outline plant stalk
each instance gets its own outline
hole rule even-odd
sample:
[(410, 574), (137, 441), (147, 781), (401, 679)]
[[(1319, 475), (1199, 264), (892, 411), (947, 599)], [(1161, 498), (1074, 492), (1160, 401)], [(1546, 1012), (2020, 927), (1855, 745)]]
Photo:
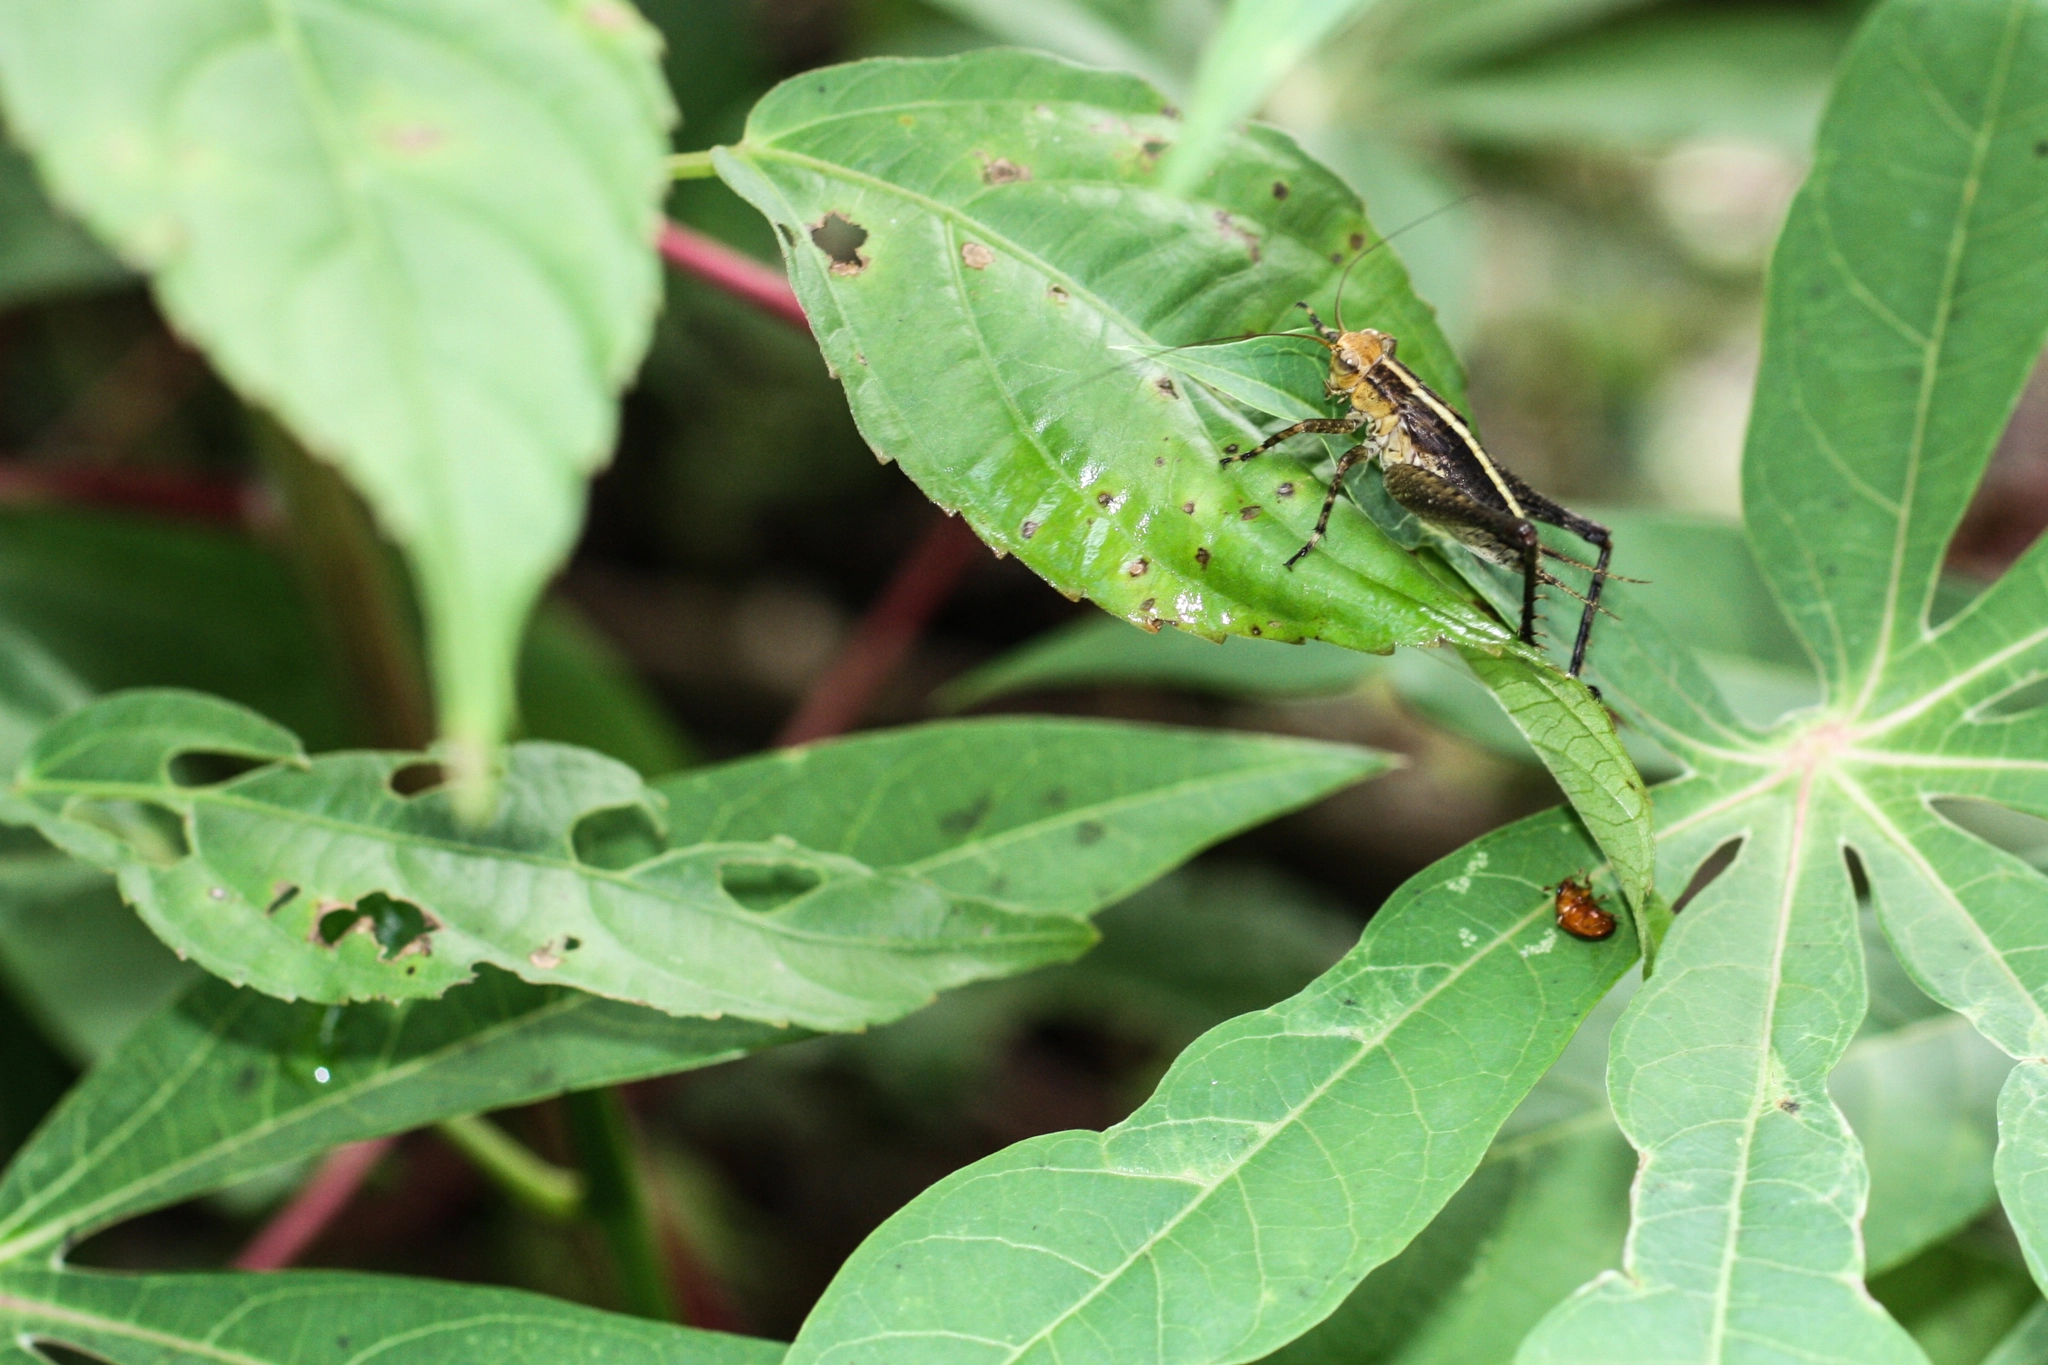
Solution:
[(563, 1098), (565, 1118), (586, 1180), (584, 1212), (602, 1231), (614, 1256), (627, 1311), (643, 1317), (672, 1322), (677, 1320), (664, 1254), (653, 1225), (631, 1126), (617, 1087), (571, 1093)]
[(553, 1165), (507, 1134), (501, 1127), (479, 1114), (453, 1118), (436, 1125), (437, 1132), (523, 1208), (553, 1221), (567, 1221), (582, 1215), (586, 1181), (580, 1172)]

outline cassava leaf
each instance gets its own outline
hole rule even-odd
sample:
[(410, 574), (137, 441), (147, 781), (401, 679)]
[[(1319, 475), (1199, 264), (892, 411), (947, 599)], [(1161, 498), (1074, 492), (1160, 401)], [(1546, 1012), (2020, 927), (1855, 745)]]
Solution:
[[(292, 735), (237, 706), (187, 693), (135, 691), (75, 712), (45, 732), (17, 775), (12, 797), (61, 848), (119, 873), (123, 890), (158, 935), (214, 972), (280, 996), (321, 1000), (435, 997), (482, 964), (682, 1014), (726, 1014), (825, 1029), (858, 1027), (906, 1013), (945, 987), (1073, 957), (1094, 940), (1082, 919), (1211, 841), (1385, 767), (1381, 756), (1344, 746), (1103, 724), (1002, 721), (929, 727), (778, 755), (678, 780), (669, 801), (618, 762), (562, 745), (521, 744), (508, 751), (496, 811), (479, 827), (462, 819), (429, 756), (354, 751), (306, 759)], [(235, 757), (255, 770), (211, 783), (179, 765)], [(1017, 752), (1060, 757), (1059, 769), (1019, 766)], [(902, 798), (864, 812), (894, 782)]]
[(12, 1345), (6, 1358), (21, 1365), (49, 1360), (34, 1348), (47, 1342), (114, 1365), (200, 1365), (231, 1360), (241, 1365), (326, 1365), (363, 1356), (394, 1365), (436, 1365), (449, 1359), (488, 1360), (513, 1365), (557, 1365), (564, 1360), (602, 1360), (619, 1365), (775, 1365), (785, 1350), (782, 1344), (605, 1313), (547, 1297), (504, 1289), (361, 1274), (294, 1272), (282, 1276), (210, 1274), (116, 1275), (12, 1265), (0, 1273), (0, 1324)]
[(1383, 770), (1392, 760), (1374, 751), (1280, 737), (1047, 718), (993, 718), (872, 733), (742, 761), (665, 780), (658, 787), (668, 800), (672, 846), (784, 839), (893, 873), (915, 875), (951, 892), (1042, 914), (1085, 916), (1125, 896), (1216, 840)]
[[(1293, 301), (1332, 297), (1350, 260), (1347, 307), (1401, 337), (1418, 370), (1455, 400), (1462, 390), (1446, 343), (1391, 252), (1356, 253), (1374, 236), (1353, 193), (1270, 129), (1230, 135), (1219, 170), (1192, 199), (1166, 194), (1153, 164), (1176, 123), (1162, 97), (1140, 81), (1001, 50), (934, 62), (874, 61), (818, 72), (785, 83), (756, 106), (741, 144), (715, 152), (721, 175), (779, 226), (794, 283), (868, 441), (1002, 553), (1015, 553), (1055, 586), (1153, 630), (1168, 623), (1200, 635), (1323, 640), (1363, 650), (1445, 641), (1500, 657), (1493, 685), (1587, 815), (1635, 905), (1648, 903), (1647, 798), (1610, 724), (1586, 696), (1566, 700), (1503, 626), (1351, 508), (1339, 506), (1330, 537), (1290, 570), (1285, 562), (1306, 540), (1320, 507), (1305, 466), (1278, 454), (1223, 467), (1224, 450), (1257, 438), (1244, 416), (1202, 385), (1175, 381), (1161, 350), (1294, 324)], [(1308, 370), (1256, 346), (1176, 361), (1251, 372), (1270, 399), (1284, 382), (1321, 387)], [(1637, 827), (1617, 837), (1616, 813), (1633, 811)]]
[(615, 397), (643, 352), (660, 292), (653, 242), (671, 105), (659, 82), (655, 34), (626, 3), (343, 0), (339, 3), (200, 0), (166, 9), (144, 0), (81, 0), (64, 6), (0, 6), (0, 89), (9, 122), (61, 200), (133, 265), (149, 272), (164, 310), (245, 396), (272, 409), (363, 490), (411, 561), (424, 598), (443, 726), (473, 765), (511, 719), (513, 661), (527, 610), (572, 543), (581, 514), (581, 480), (607, 455), (616, 421)]
[(558, 1093), (706, 1066), (807, 1034), (742, 1020), (680, 1019), (559, 987), (533, 986), (489, 971), (439, 1000), (335, 1007), (289, 1003), (207, 980), (146, 1022), (72, 1092), (0, 1179), (0, 1261), (32, 1260), (123, 1219), (212, 1191), (285, 1162), (317, 1154), (340, 1143), (399, 1132), (457, 1115), (526, 1103)]
[[(1296, 325), (1295, 300), (1329, 301), (1345, 260), (1373, 236), (1356, 196), (1279, 134), (1258, 128), (1231, 138), (1214, 186), (1194, 201), (1162, 193), (1154, 161), (1178, 130), (1162, 96), (1138, 80), (1009, 50), (936, 61), (870, 61), (808, 74), (775, 89), (752, 111), (745, 140), (716, 154), (722, 176), (779, 226), (795, 286), (867, 440), (1002, 553), (1014, 553), (1057, 587), (1142, 625), (1175, 624), (1199, 634), (1322, 638), (1365, 650), (1448, 637), (1494, 647), (1507, 633), (1346, 508), (1324, 546), (1287, 573), (1281, 565), (1306, 539), (1316, 517), (1315, 484), (1291, 458), (1220, 467), (1223, 444), (1257, 438), (1212, 398), (1143, 358), (1164, 347)], [(1347, 303), (1401, 336), (1418, 369), (1456, 395), (1456, 361), (1390, 252), (1373, 252), (1351, 273)]]
[(1658, 972), (1617, 1032), (1611, 1076), (1618, 1114), (1644, 1156), (1626, 1273), (1597, 1279), (1552, 1316), (1524, 1350), (1523, 1361), (1921, 1360), (1917, 1348), (1864, 1292), (1858, 1226), (1865, 1165), (1821, 1083), (1864, 1012), (1851, 861), (1862, 872), (1884, 931), (1914, 980), (2022, 1062), (2007, 1082), (2000, 1185), (2023, 1242), (2039, 1249), (2048, 1220), (2025, 1188), (2047, 1140), (2026, 1122), (2048, 1031), (2048, 933), (2040, 872), (1965, 830), (1947, 800), (1970, 798), (2048, 814), (2048, 713), (1999, 703), (2048, 668), (2048, 555), (2039, 544), (1995, 585), (1937, 619), (1942, 553), (2048, 331), (2048, 259), (2040, 250), (2048, 183), (2048, 10), (2032, 0), (1886, 0), (1854, 41), (1822, 129), (1814, 172), (1795, 204), (1773, 263), (1762, 374), (1745, 460), (1747, 525), (1760, 567), (1823, 677), (1823, 701), (1766, 727), (1736, 715), (1671, 630), (1637, 607), (1656, 591), (1620, 586), (1595, 664), (1608, 695), (1684, 764), (1687, 776), (1657, 792), (1660, 880), (1681, 886), (1720, 848), (1739, 842), (1735, 863), (1681, 914)]
[(1061, 1133), (1026, 1141), (946, 1178), (888, 1221), (848, 1261), (791, 1347), (791, 1365), (884, 1358), (894, 1362), (1218, 1362), (1257, 1359), (1326, 1315), (1370, 1268), (1397, 1252), (1469, 1176), (1495, 1131), (1636, 954), (1628, 929), (1599, 944), (1564, 937), (1554, 925), (1551, 884), (1594, 859), (1594, 849), (1568, 817), (1550, 812), (1493, 834), (1412, 879), (1376, 916), (1356, 949), (1297, 997), (1213, 1029), (1181, 1056), (1148, 1103), (1110, 1131)]

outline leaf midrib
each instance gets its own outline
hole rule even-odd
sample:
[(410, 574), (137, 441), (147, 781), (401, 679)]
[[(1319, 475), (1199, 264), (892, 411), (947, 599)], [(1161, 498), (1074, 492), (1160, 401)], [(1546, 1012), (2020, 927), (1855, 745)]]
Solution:
[[(1267, 1131), (1223, 1166), (1213, 1179), (1200, 1182), (1184, 1207), (1145, 1238), (1120, 1264), (1101, 1274), (1095, 1286), (1006, 1355), (1000, 1365), (1011, 1365), (1104, 1293), (1199, 1209), (1273, 1141), (1300, 1120), (1301, 1116), (1369, 1057), (1375, 1054), (1398, 1029), (1531, 924), (1553, 911), (1547, 898), (1528, 913), (1508, 925), (1429, 990), (1421, 994), (1368, 1037), (1356, 1037), (1357, 1051), (1285, 1114), (1265, 1125)], [(1131, 1126), (1129, 1121), (1097, 1136), (1100, 1144), (1119, 1131), (1144, 1131), (1150, 1124)], [(1343, 1036), (1348, 1030), (1328, 1030), (1311, 1036)]]

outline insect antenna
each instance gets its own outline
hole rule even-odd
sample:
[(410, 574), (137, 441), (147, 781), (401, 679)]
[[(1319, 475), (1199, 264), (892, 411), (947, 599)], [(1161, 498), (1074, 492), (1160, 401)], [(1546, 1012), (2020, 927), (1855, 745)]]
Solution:
[(1339, 332), (1348, 330), (1345, 326), (1342, 313), (1342, 297), (1351, 271), (1361, 260), (1410, 230), (1425, 224), (1446, 212), (1478, 197), (1475, 190), (1451, 200), (1406, 223), (1373, 243), (1360, 249), (1345, 266), (1337, 283), (1333, 309)]

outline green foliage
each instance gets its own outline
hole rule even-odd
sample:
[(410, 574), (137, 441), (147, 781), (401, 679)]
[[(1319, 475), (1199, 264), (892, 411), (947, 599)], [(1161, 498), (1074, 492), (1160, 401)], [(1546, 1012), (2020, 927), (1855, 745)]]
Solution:
[(346, 470), (411, 559), (424, 601), (444, 726), (460, 765), (474, 771), (512, 717), (512, 664), (527, 611), (573, 541), (582, 506), (577, 485), (605, 456), (615, 432), (615, 396), (643, 352), (659, 288), (651, 241), (671, 104), (656, 75), (654, 35), (626, 4), (525, 1), (478, 10), (458, 0), (393, 9), (364, 0), (334, 8), (211, 0), (166, 12), (128, 0), (94, 0), (51, 10), (0, 11), (0, 83), (11, 128), (34, 153), (55, 194), (151, 279), (164, 310), (247, 397), (277, 411), (314, 449)]
[(791, 1348), (791, 1364), (874, 1358), (913, 1361), (1068, 1358), (1079, 1343), (1126, 1342), (1161, 1360), (1248, 1360), (1280, 1345), (1328, 1313), (1369, 1269), (1401, 1248), (1466, 1180), (1497, 1128), (1636, 954), (1627, 929), (1599, 945), (1564, 937), (1553, 924), (1550, 885), (1591, 859), (1593, 848), (1567, 818), (1549, 814), (1489, 836), (1412, 880), (1374, 919), (1357, 949), (1295, 998), (1215, 1028), (1185, 1051), (1145, 1107), (1108, 1132), (1057, 1134), (1020, 1144), (942, 1180), (889, 1221), (851, 1258)]
[[(1454, 643), (1467, 653), (1585, 817), (1640, 914), (1651, 901), (1646, 794), (1603, 709), (1579, 685), (1555, 676), (1461, 588), (1347, 508), (1313, 555), (1282, 568), (1309, 536), (1320, 504), (1308, 466), (1277, 454), (1225, 467), (1225, 451), (1258, 439), (1251, 418), (1204, 385), (1176, 384), (1157, 351), (1294, 324), (1293, 302), (1308, 297), (1330, 305), (1348, 266), (1349, 305), (1405, 340), (1404, 358), (1448, 396), (1463, 388), (1443, 337), (1391, 253), (1361, 251), (1375, 236), (1353, 191), (1277, 134), (1255, 128), (1229, 138), (1224, 159), (1197, 197), (1172, 197), (1155, 163), (1177, 135), (1175, 112), (1144, 83), (1001, 49), (940, 62), (874, 61), (786, 82), (755, 107), (744, 142), (715, 154), (721, 174), (777, 225), (796, 286), (869, 441), (1001, 553), (1014, 553), (1055, 586), (1155, 631), (1167, 624), (1210, 638), (1316, 639), (1381, 653), (1399, 644)], [(1209, 358), (1258, 375), (1257, 387), (1227, 394), (1251, 402), (1305, 376), (1266, 348)], [(903, 128), (918, 133), (914, 157), (893, 150)]]
[[(1747, 529), (1617, 519), (1621, 570), (1590, 664), (1663, 783), (1650, 799), (1601, 700), (1514, 641), (1502, 577), (1395, 512), (1362, 470), (1321, 549), (1288, 571), (1320, 504), (1313, 459), (1220, 463), (1279, 419), (1326, 411), (1319, 352), (1284, 339), (1201, 344), (1295, 325), (1296, 298), (1345, 313), (1397, 334), (1419, 373), (1462, 404), (1463, 379), (1442, 331), (1342, 179), (1275, 130), (1237, 125), (1299, 58), (1368, 8), (1416, 116), (1482, 143), (1691, 128), (1692, 79), (1744, 52), (1771, 95), (1741, 117), (1781, 140), (1803, 125), (1839, 19), (1647, 13), (1565, 43), (1627, 0), (1462, 0), (1425, 36), (1413, 6), (1233, 4), (1198, 67), (1186, 117), (1145, 81), (1013, 50), (810, 71), (763, 98), (716, 168), (779, 232), (794, 284), (866, 439), (994, 547), (1127, 622), (1091, 622), (966, 681), (955, 697), (1110, 678), (1259, 696), (1346, 688), (1372, 676), (1464, 727), (1482, 687), (1571, 802), (1471, 843), (1408, 881), (1322, 975), (1337, 933), (1283, 886), (1200, 870), (1121, 907), (1129, 944), (1067, 975), (988, 983), (1084, 953), (1094, 916), (1218, 841), (1386, 768), (1373, 751), (1270, 737), (1031, 717), (918, 725), (651, 778), (690, 753), (606, 650), (559, 612), (529, 636), (517, 691), (536, 739), (504, 749), (525, 616), (567, 549), (656, 299), (650, 235), (668, 110), (647, 28), (616, 1), (80, 4), (0, 7), (0, 96), (53, 192), (121, 252), (221, 371), (361, 489), (415, 570), (440, 694), (445, 743), (426, 753), (355, 749), (366, 720), (278, 562), (242, 541), (31, 513), (0, 528), (0, 750), (12, 771), (0, 865), (0, 970), (25, 1014), (91, 1070), (0, 1176), (0, 1314), (25, 1354), (44, 1341), (112, 1362), (631, 1357), (769, 1365), (785, 1349), (488, 1290), (358, 1276), (103, 1275), (63, 1263), (78, 1239), (348, 1142), (888, 1023), (980, 981), (894, 1032), (829, 1045), (941, 1071), (990, 1052), (1003, 1000), (1102, 999), (1191, 1044), (1123, 1123), (1033, 1137), (952, 1173), (896, 1212), (849, 1258), (786, 1354), (795, 1364), (962, 1362), (1927, 1362), (1977, 1357), (2048, 1274), (2048, 942), (2036, 825), (2048, 812), (2046, 546), (1980, 593), (1943, 586), (1947, 545), (2048, 331), (2048, 12), (2038, 0), (1882, 0), (1851, 47), (1775, 263), (1746, 469)], [(1081, 0), (1006, 18), (980, 0), (946, 8), (1178, 78), (1188, 66)], [(1574, 875), (1636, 911), (1604, 942), (1560, 932), (1555, 888)], [(117, 277), (46, 222), (34, 279)], [(1970, 1238), (1996, 1197), (2018, 1240), (2001, 1269)], [(1417, 685), (1396, 646), (1440, 646), (1459, 682)], [(2038, 1308), (1990, 1358), (2039, 1353)], [(141, 936), (111, 887), (203, 978)]]
[[(191, 693), (120, 693), (53, 724), (24, 759), (11, 795), (21, 814), (61, 848), (118, 874), (124, 891), (159, 937), (217, 974), (291, 999), (436, 998), (483, 962), (538, 982), (569, 985), (680, 1014), (727, 1015), (827, 1029), (855, 1028), (901, 1015), (949, 985), (1070, 958), (1094, 941), (1084, 917), (1216, 838), (1383, 768), (1372, 753), (1335, 746), (1048, 721), (932, 727), (709, 771), (676, 784), (677, 828), (666, 829), (669, 802), (621, 763), (565, 746), (526, 742), (506, 752), (496, 808), (484, 825), (466, 823), (431, 756), (350, 752), (308, 759), (293, 736), (246, 710)], [(1039, 775), (989, 763), (1026, 745), (1072, 759)], [(885, 801), (883, 817), (848, 824), (853, 800), (888, 796), (887, 782), (909, 780), (918, 799)], [(257, 766), (224, 781), (189, 766), (224, 758)], [(915, 779), (922, 764), (955, 777), (952, 791)], [(1055, 860), (1063, 877), (1024, 877)]]

